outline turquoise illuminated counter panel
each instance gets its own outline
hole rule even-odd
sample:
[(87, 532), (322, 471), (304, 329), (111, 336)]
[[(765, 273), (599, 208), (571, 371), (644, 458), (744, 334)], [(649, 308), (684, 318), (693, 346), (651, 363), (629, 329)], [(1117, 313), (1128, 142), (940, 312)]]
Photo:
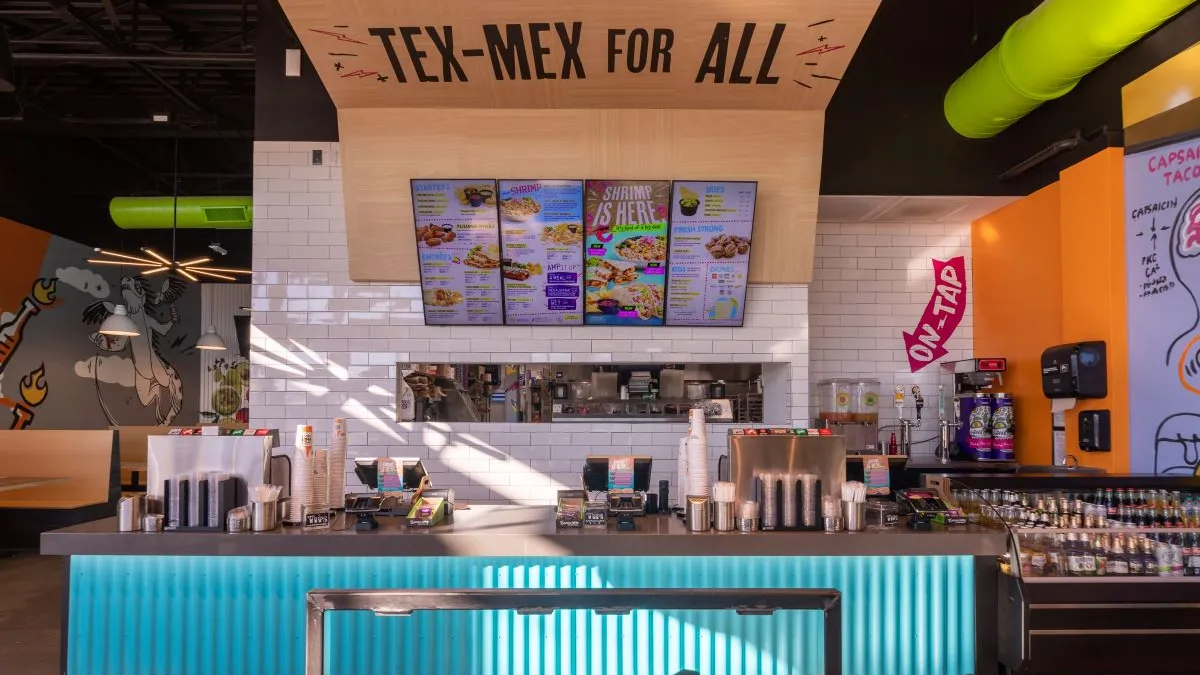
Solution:
[[(386, 518), (376, 532), (280, 530), (257, 534), (119, 533), (112, 519), (43, 534), (43, 554), (70, 556), (64, 659), (66, 675), (303, 675), (306, 592), (316, 589), (688, 588), (831, 588), (842, 592), (842, 670), (851, 675), (965, 675), (995, 668), (996, 556), (1006, 551), (1003, 533), (977, 528), (937, 532), (892, 531), (852, 533), (688, 533), (676, 517), (640, 517), (637, 532), (556, 530), (551, 507), (476, 507), (455, 513), (454, 523), (427, 531), (407, 530)], [(564, 610), (539, 617), (492, 611), (418, 613), (409, 617), (380, 617), (362, 611), (329, 614), (326, 633), (327, 672), (333, 675), (407, 674), (469, 675), (670, 674), (686, 668), (713, 675), (808, 675), (823, 671), (822, 617), (817, 612), (778, 612), (771, 616), (741, 616), (732, 612), (640, 611), (618, 616)]]

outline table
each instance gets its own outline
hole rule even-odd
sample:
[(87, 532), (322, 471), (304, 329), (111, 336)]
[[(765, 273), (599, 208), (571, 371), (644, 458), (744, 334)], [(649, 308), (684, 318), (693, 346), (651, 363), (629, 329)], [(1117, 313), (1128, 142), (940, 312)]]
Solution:
[(14, 490), (24, 489), (57, 483), (65, 481), (65, 478), (55, 477), (0, 477), (0, 492)]

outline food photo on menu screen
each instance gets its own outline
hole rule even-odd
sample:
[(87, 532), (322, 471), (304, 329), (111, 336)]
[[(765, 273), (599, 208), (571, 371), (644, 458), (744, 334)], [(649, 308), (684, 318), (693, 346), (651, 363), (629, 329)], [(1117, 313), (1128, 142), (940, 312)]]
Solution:
[(497, 224), (497, 187), (494, 180), (466, 180), (414, 179), (411, 183), (418, 259), (426, 325), (501, 325), (503, 321), (499, 236)]
[(639, 181), (587, 180), (585, 187), (585, 323), (591, 325), (626, 325), (663, 326), (666, 275), (669, 181)]
[(677, 181), (673, 183), (666, 311), (666, 324), (685, 326), (739, 326), (743, 325), (757, 186), (755, 182), (717, 182)]
[(583, 180), (501, 180), (499, 184), (499, 203), (503, 281), (505, 302), (505, 322), (510, 325), (583, 325)]

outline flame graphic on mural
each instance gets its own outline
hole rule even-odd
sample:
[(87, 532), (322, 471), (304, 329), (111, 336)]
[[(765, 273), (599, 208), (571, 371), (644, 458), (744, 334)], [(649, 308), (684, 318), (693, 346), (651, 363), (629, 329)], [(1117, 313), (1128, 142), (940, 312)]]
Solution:
[(44, 363), (21, 379), (19, 387), (21, 396), (24, 402), (32, 407), (37, 407), (46, 399), (48, 392), (48, 385), (45, 378), (45, 370)]
[(56, 278), (38, 279), (34, 284), (32, 291), (32, 296), (39, 305), (47, 306), (53, 303), (56, 298), (57, 282)]

